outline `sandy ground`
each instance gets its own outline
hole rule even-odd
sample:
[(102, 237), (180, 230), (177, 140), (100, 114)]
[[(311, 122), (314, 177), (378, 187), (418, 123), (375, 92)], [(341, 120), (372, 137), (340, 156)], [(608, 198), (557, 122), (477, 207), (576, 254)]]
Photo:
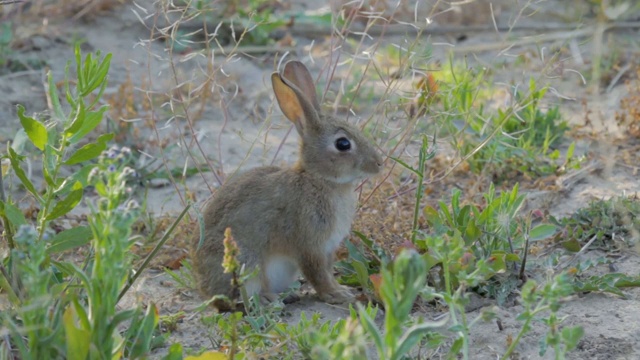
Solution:
[[(169, 55), (162, 41), (148, 41), (152, 32), (138, 19), (147, 13), (146, 23), (151, 25), (156, 9), (150, 1), (138, 1), (137, 6), (127, 3), (89, 19), (60, 21), (52, 17), (46, 25), (40, 22), (20, 23), (17, 34), (25, 45), (17, 54), (22, 58), (46, 59), (57, 80), (61, 81), (66, 61), (72, 57), (72, 39), (82, 39), (84, 51), (99, 49), (113, 54), (109, 85), (104, 97), (115, 99), (128, 81), (136, 89), (150, 89), (165, 95), (179, 83), (190, 80), (196, 84), (203, 82), (202, 68), (212, 59), (197, 58), (186, 61), (189, 51)], [(296, 138), (293, 134), (280, 144), (290, 128), (274, 105), (268, 82), (273, 60), (269, 56), (255, 55), (225, 59), (222, 55), (214, 60), (215, 66), (221, 66), (225, 77), (218, 80), (224, 95), (206, 102), (201, 116), (193, 121), (194, 132), (204, 154), (218, 167), (221, 176), (237, 169), (271, 163), (278, 151), (277, 164), (294, 161), (297, 148)], [(640, 359), (640, 289), (625, 290), (628, 299), (597, 293), (575, 296), (563, 306), (561, 313), (567, 317), (566, 324), (584, 326), (585, 334), (577, 349), (569, 355), (569, 359)], [(619, 150), (613, 140), (622, 135), (614, 120), (614, 114), (627, 91), (624, 86), (615, 86), (610, 93), (592, 95), (576, 76), (568, 72), (561, 76), (548, 78), (553, 87), (567, 99), (561, 102), (562, 113), (575, 126), (584, 126), (587, 109), (591, 122), (585, 129), (599, 136), (578, 141), (578, 148), (608, 160)], [(169, 163), (180, 168), (188, 157), (184, 149), (195, 149), (194, 138), (184, 118), (172, 118), (167, 104), (154, 98), (155, 113), (151, 120), (145, 112), (143, 92), (136, 95), (136, 115), (111, 112), (111, 126), (129, 120), (138, 132), (123, 138), (121, 142), (147, 154), (141, 161), (148, 163), (163, 156), (156, 144), (161, 141), (166, 145), (164, 155)], [(136, 301), (155, 301), (164, 315), (184, 311), (186, 315), (171, 336), (166, 347), (157, 350), (158, 357), (175, 341), (189, 349), (208, 348), (207, 329), (198, 321), (199, 315), (193, 311), (202, 301), (193, 292), (181, 290), (162, 272), (151, 271), (138, 282), (121, 305), (125, 307)], [(632, 169), (612, 164), (600, 175), (589, 175), (561, 193), (538, 191), (531, 192), (529, 207), (543, 208), (558, 216), (568, 215), (593, 199), (640, 191), (640, 182)], [(24, 104), (30, 113), (47, 110), (43, 84), (43, 71), (34, 69), (0, 76), (0, 141), (4, 143), (12, 138), (19, 125), (15, 111), (15, 104)], [(520, 323), (515, 319), (522, 306), (513, 305), (497, 310), (504, 328), (500, 331), (494, 322), (479, 325), (472, 330), (473, 359), (494, 359), (506, 349), (507, 338), (517, 332)], [(157, 186), (149, 190), (149, 209), (154, 209), (154, 215), (175, 214), (182, 209), (187, 188), (198, 201), (204, 200), (217, 185), (214, 175), (209, 171), (203, 175), (194, 175), (178, 186), (182, 196), (178, 196), (175, 186)], [(347, 308), (322, 304), (309, 295), (298, 302), (287, 306), (285, 321), (296, 322), (301, 311), (321, 313), (326, 320), (347, 316)], [(538, 342), (545, 332), (544, 324), (536, 323), (517, 350), (519, 359), (538, 359)], [(630, 252), (616, 262), (619, 271), (629, 274), (640, 273), (640, 257)], [(501, 61), (511, 62), (510, 54), (495, 51), (480, 54), (471, 61), (497, 63)], [(496, 40), (495, 33), (470, 33), (460, 46), (468, 46)], [(435, 59), (446, 59), (448, 46), (433, 45)], [(316, 72), (323, 64), (322, 49), (316, 49), (312, 71)], [(511, 71), (501, 81), (520, 81), (528, 76)], [(308, 52), (309, 39), (299, 39), (298, 56)], [(507, 24), (514, 16), (504, 9), (497, 19)], [(525, 18), (524, 23), (544, 22), (543, 12), (537, 17)], [(431, 39), (436, 44), (451, 43), (451, 38), (444, 36)], [(565, 63), (566, 67), (579, 66), (577, 60), (569, 57)], [(176, 80), (169, 63), (170, 56), (176, 61)], [(199, 165), (205, 161), (198, 151), (192, 151)], [(292, 5), (301, 9), (308, 8), (303, 0)], [(31, 177), (38, 178), (37, 166), (33, 166)], [(146, 124), (151, 121), (158, 131), (151, 131)], [(550, 8), (559, 3), (550, 1), (543, 5)], [(439, 313), (427, 313), (425, 317), (436, 318)], [(183, 85), (182, 94), (188, 94), (188, 85)], [(269, 124), (260, 123), (263, 118), (269, 118)], [(359, 115), (356, 120), (364, 119), (368, 115)], [(588, 57), (588, 47), (584, 47), (584, 55)], [(197, 162), (190, 158), (189, 167)], [(549, 351), (544, 358), (553, 358)], [(194, 100), (193, 108), (201, 106)]]

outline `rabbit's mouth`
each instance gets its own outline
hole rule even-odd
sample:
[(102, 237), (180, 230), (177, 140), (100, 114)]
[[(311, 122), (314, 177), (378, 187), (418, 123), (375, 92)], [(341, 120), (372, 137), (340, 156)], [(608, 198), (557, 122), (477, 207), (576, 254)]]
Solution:
[(333, 176), (330, 180), (335, 183), (340, 184), (350, 184), (357, 183), (377, 174), (378, 173), (370, 173), (362, 171), (357, 171), (359, 172), (355, 174), (353, 173)]

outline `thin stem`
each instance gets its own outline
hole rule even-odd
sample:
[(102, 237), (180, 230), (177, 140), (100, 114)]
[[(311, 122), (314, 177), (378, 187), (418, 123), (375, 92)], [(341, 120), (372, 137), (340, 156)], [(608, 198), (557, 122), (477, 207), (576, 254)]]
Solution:
[(416, 190), (415, 201), (411, 242), (415, 244), (419, 225), (420, 207), (422, 198), (424, 191), (424, 175), (426, 159), (426, 154), (428, 147), (428, 141), (425, 135), (423, 138), (422, 146), (419, 153), (418, 166), (418, 184)]
[(158, 243), (154, 248), (147, 256), (144, 261), (135, 273), (131, 279), (125, 286), (121, 291), (117, 299), (119, 301), (126, 293), (148, 265), (155, 256), (159, 250), (165, 243), (168, 239), (170, 234), (172, 234), (178, 223), (179, 223), (190, 207), (190, 205), (187, 205), (173, 223), (170, 228), (166, 231), (164, 235)]
[[(46, 229), (47, 220), (46, 219), (49, 213), (49, 209), (53, 201), (54, 197), (55, 189), (47, 186), (47, 191), (45, 201), (39, 214), (38, 225), (38, 241), (42, 241), (44, 233)], [(60, 150), (55, 150), (55, 155), (56, 157), (54, 170), (51, 175), (51, 178), (54, 183), (56, 182), (57, 176), (62, 164), (64, 155), (68, 141), (67, 140), (66, 132), (63, 131), (60, 142)], [(46, 151), (43, 155), (46, 157)], [(46, 163), (46, 159), (42, 161)]]
[(529, 326), (534, 317), (539, 313), (548, 309), (549, 309), (549, 306), (544, 306), (538, 305), (538, 306), (527, 318), (527, 319), (521, 328), (517, 336), (513, 341), (505, 353), (501, 358), (501, 360), (507, 360), (515, 349), (517, 345), (521, 339), (524, 334), (529, 331)]
[[(3, 215), (2, 220), (5, 231), (5, 236), (7, 240), (8, 246), (10, 250), (15, 248), (15, 244), (12, 231), (11, 224), (6, 216), (7, 215)], [(0, 199), (2, 203), (6, 203), (6, 199), (4, 190), (4, 186), (2, 174), (2, 171), (0, 171)]]

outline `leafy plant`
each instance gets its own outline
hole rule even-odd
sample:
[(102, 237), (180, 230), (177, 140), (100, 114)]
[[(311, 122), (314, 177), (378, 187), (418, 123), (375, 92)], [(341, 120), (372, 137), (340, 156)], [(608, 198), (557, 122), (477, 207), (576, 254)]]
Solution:
[[(485, 312), (469, 323), (464, 306), (468, 303), (467, 289), (473, 288), (486, 281), (489, 277), (497, 272), (495, 268), (503, 272), (504, 260), (495, 261), (482, 259), (474, 261), (469, 257), (459, 232), (455, 231), (454, 235), (445, 237), (435, 236), (427, 237), (424, 242), (429, 248), (429, 252), (422, 256), (426, 265), (426, 270), (430, 270), (437, 265), (441, 267), (442, 276), (436, 289), (430, 287), (424, 291), (428, 299), (441, 299), (447, 304), (452, 324), (449, 330), (455, 333), (455, 339), (448, 353), (453, 357), (462, 351), (463, 359), (469, 359), (469, 330), (473, 324), (481, 319), (487, 319), (491, 317), (491, 312)], [(443, 288), (439, 292), (437, 288)]]
[(558, 147), (568, 126), (566, 122), (561, 120), (558, 106), (554, 107), (545, 112), (540, 109), (540, 103), (548, 88), (538, 88), (535, 80), (531, 77), (527, 96), (515, 89), (515, 105), (506, 109), (499, 109), (497, 113), (489, 116), (487, 121), (484, 116), (477, 116), (470, 119), (469, 127), (472, 131), (466, 137), (461, 147), (464, 154), (469, 154), (467, 159), (472, 171), (492, 174), (495, 181), (499, 182), (515, 175), (521, 174), (530, 177), (542, 176), (564, 172), (567, 168), (578, 168), (582, 159), (574, 156), (575, 144), (571, 143), (562, 161)]
[[(52, 119), (47, 124), (26, 115), (23, 107), (18, 105), (18, 115), (23, 128), (21, 132), (42, 155), (42, 170), (44, 177), (44, 191), (37, 190), (22, 168), (24, 147), (8, 146), (6, 155), (19, 182), (35, 200), (39, 210), (34, 224), (28, 221), (12, 198), (2, 199), (0, 212), (10, 253), (2, 262), (0, 285), (10, 296), (11, 308), (3, 313), (1, 320), (10, 335), (3, 338), (3, 347), (16, 349), (21, 359), (62, 358), (76, 359), (93, 358), (143, 358), (158, 339), (154, 333), (158, 320), (158, 312), (154, 304), (120, 311), (116, 305), (136, 275), (132, 276), (131, 254), (129, 250), (133, 244), (131, 230), (139, 215), (137, 203), (130, 198), (132, 193), (129, 182), (136, 173), (126, 165), (130, 150), (113, 147), (105, 151), (112, 134), (101, 135), (94, 141), (79, 147), (80, 142), (100, 124), (106, 107), (94, 110), (107, 84), (107, 76), (111, 55), (88, 55), (83, 59), (78, 45), (75, 50), (77, 81), (70, 80), (67, 66), (64, 88), (69, 111), (62, 106), (52, 75), (48, 75), (48, 93), (52, 106)], [(87, 216), (88, 226), (79, 226), (56, 234), (49, 225), (72, 210), (81, 202), (86, 186), (92, 186), (99, 195), (96, 201), (88, 204), (91, 211)], [(58, 259), (61, 252), (90, 243), (90, 250), (82, 265)], [(69, 176), (63, 176), (61, 169), (76, 165), (82, 166)], [(89, 162), (97, 158), (97, 163)]]
[(445, 325), (448, 319), (444, 319), (437, 322), (430, 322), (423, 319), (416, 321), (410, 318), (410, 314), (416, 300), (426, 286), (427, 263), (414, 251), (404, 249), (395, 259), (390, 270), (382, 268), (382, 281), (378, 290), (385, 309), (384, 328), (380, 330), (374, 321), (376, 312), (367, 311), (361, 306), (358, 312), (360, 322), (366, 331), (367, 336), (372, 339), (377, 351), (378, 359), (399, 360), (409, 355), (412, 350), (425, 339), (429, 339), (432, 346), (442, 342), (443, 336), (434, 331)]
[[(13, 28), (14, 24), (10, 21), (4, 20), (0, 26), (0, 75), (7, 73), (43, 68), (46, 64), (45, 60), (37, 58), (20, 59), (11, 47), (14, 40)], [(3, 4), (0, 0), (0, 8)]]
[(11, 43), (13, 39), (12, 28), (12, 23), (6, 20), (0, 27), (0, 69), (5, 67), (9, 60), (11, 53)]
[(619, 196), (590, 202), (588, 206), (580, 209), (570, 216), (559, 220), (550, 216), (551, 221), (563, 230), (556, 238), (567, 250), (578, 251), (582, 245), (586, 243), (595, 236), (596, 245), (608, 248), (615, 247), (617, 243), (631, 245), (640, 241), (640, 200), (635, 196)]
[[(455, 189), (449, 207), (441, 201), (438, 209), (426, 205), (424, 215), (430, 230), (429, 235), (416, 241), (417, 248), (424, 250), (430, 267), (440, 264), (444, 266), (443, 255), (455, 259), (448, 267), (454, 277), (453, 285), (457, 285), (455, 278), (459, 270), (468, 269), (472, 272), (477, 261), (488, 261), (487, 265), (492, 269), (491, 273), (484, 272), (486, 277), (478, 290), (497, 298), (500, 305), (515, 288), (517, 282), (509, 280), (513, 277), (520, 277), (526, 264), (522, 256), (526, 251), (529, 241), (539, 241), (550, 237), (557, 231), (553, 224), (542, 224), (532, 227), (530, 217), (522, 217), (519, 213), (525, 199), (524, 195), (519, 194), (517, 185), (511, 190), (497, 195), (492, 184), (485, 196), (485, 205), (482, 209), (475, 205), (469, 204), (462, 206), (460, 202), (461, 191)], [(434, 243), (444, 241), (451, 247), (440, 254), (435, 253)], [(441, 287), (437, 277), (431, 281)], [(494, 278), (490, 281), (494, 274), (502, 274), (500, 278)], [(522, 267), (519, 272), (515, 270), (518, 264)]]
[(554, 350), (556, 359), (564, 359), (567, 352), (576, 347), (584, 332), (580, 326), (560, 328), (564, 319), (557, 316), (560, 308), (562, 299), (574, 293), (568, 274), (559, 274), (542, 286), (540, 286), (533, 280), (528, 280), (521, 290), (521, 297), (524, 310), (518, 315), (517, 319), (524, 322), (516, 337), (500, 359), (508, 360), (525, 333), (530, 331), (531, 322), (547, 312), (548, 316), (539, 318), (550, 328), (545, 337), (540, 343), (540, 356), (544, 356), (549, 346)]

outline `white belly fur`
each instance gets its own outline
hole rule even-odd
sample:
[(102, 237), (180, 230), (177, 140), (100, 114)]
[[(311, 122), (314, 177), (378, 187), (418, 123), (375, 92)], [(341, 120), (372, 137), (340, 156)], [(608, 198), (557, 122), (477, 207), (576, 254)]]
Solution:
[(274, 293), (280, 293), (288, 289), (292, 282), (298, 277), (299, 271), (296, 261), (292, 258), (286, 256), (279, 255), (270, 257), (265, 266), (265, 274), (264, 275), (269, 284), (269, 288), (267, 292)]
[(336, 210), (335, 227), (325, 245), (325, 253), (329, 255), (333, 254), (347, 235), (349, 234), (355, 213), (357, 204), (356, 193), (352, 190), (344, 196), (337, 198), (334, 202), (334, 209)]

